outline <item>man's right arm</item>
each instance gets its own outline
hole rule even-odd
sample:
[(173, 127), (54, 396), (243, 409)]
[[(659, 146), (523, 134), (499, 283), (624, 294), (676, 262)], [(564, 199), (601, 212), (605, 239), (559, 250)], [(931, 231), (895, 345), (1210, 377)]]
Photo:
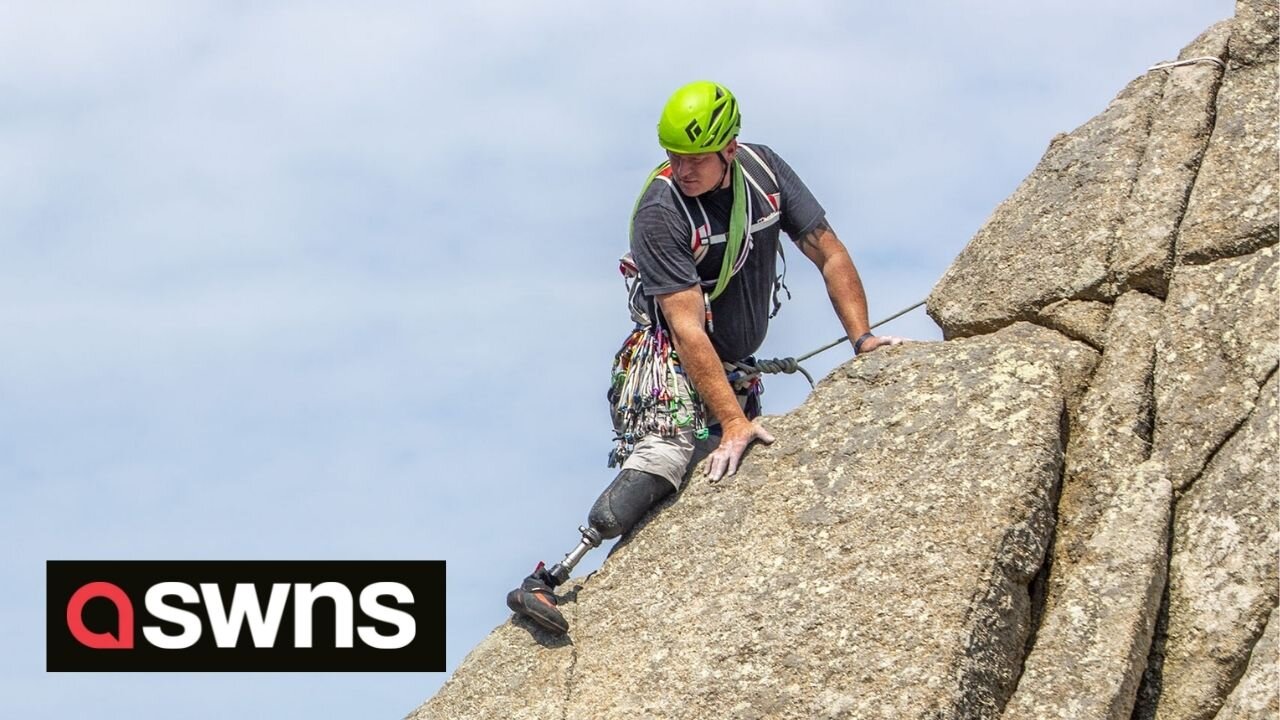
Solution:
[(695, 286), (656, 297), (671, 333), (682, 366), (707, 407), (721, 424), (723, 434), (719, 445), (709, 458), (707, 474), (712, 481), (735, 474), (742, 456), (748, 446), (757, 439), (770, 444), (775, 438), (758, 424), (747, 419), (726, 377), (722, 363), (705, 330), (705, 311), (701, 287)]

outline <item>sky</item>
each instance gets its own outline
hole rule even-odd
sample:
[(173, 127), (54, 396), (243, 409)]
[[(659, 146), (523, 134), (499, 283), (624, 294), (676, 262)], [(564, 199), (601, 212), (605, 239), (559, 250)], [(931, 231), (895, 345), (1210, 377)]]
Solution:
[[(59, 559), (445, 559), (448, 670), (509, 615), (503, 597), (540, 559), (552, 563), (573, 547), (590, 504), (613, 475), (604, 465), (612, 435), (603, 398), (613, 354), (630, 328), (617, 258), (626, 248), (628, 214), (647, 172), (662, 157), (653, 130), (663, 102), (678, 85), (705, 77), (726, 84), (741, 101), (744, 138), (778, 150), (817, 196), (864, 277), (873, 321), (923, 299), (961, 248), (1036, 164), (1052, 137), (1097, 115), (1126, 84), (1233, 12), (1224, 0), (850, 3), (702, 3), (152, 2), (49, 2), (0, 5), (0, 540), (7, 550), (0, 559), (0, 714), (6, 717), (207, 718), (399, 718), (445, 682), (447, 673), (45, 673), (44, 561)], [(794, 296), (774, 321), (761, 356), (799, 356), (842, 335), (816, 270), (794, 251), (787, 280)], [(809, 385), (798, 375), (766, 380), (765, 412), (781, 414), (803, 402)], [(921, 309), (884, 330), (924, 341), (941, 337)], [(817, 378), (853, 356), (845, 344), (805, 363)], [(599, 549), (578, 570), (599, 567)]]

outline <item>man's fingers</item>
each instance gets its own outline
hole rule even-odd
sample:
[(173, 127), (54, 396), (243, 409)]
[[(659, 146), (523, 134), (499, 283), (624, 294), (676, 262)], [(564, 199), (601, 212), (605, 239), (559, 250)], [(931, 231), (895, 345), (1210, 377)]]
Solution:
[(725, 463), (723, 454), (719, 450), (713, 452), (708, 461), (707, 477), (713, 482), (719, 480), (724, 473)]
[(752, 441), (759, 441), (766, 444), (775, 442), (775, 437), (758, 422), (753, 422), (753, 434), (740, 438), (726, 441), (722, 440), (721, 444), (712, 452), (707, 461), (706, 474), (710, 480), (716, 481), (722, 478), (735, 475), (740, 465), (742, 457)]
[(766, 444), (770, 444), (775, 441), (775, 437), (765, 428), (761, 425), (757, 424), (757, 439)]
[(731, 452), (728, 461), (727, 475), (732, 476), (736, 474), (741, 456), (741, 451)]
[(739, 440), (721, 444), (709, 457), (707, 473), (708, 478), (713, 482), (735, 474), (744, 445)]
[(906, 340), (901, 337), (884, 335), (886, 336), (875, 336), (873, 343), (868, 343), (868, 347), (863, 351), (871, 351), (886, 346), (900, 345)]

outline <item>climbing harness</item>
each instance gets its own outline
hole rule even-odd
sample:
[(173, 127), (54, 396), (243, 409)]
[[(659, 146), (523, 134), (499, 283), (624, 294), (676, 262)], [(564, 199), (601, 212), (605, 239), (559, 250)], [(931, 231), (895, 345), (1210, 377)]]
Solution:
[[(747, 228), (746, 219), (752, 211), (751, 203), (745, 190), (744, 173), (740, 162), (736, 158), (731, 165), (733, 196), (730, 215), (730, 227), (725, 238), (726, 248), (716, 281), (702, 281), (703, 286), (711, 285), (713, 289), (708, 293), (704, 291), (704, 304), (710, 314), (709, 304), (723, 293), (730, 279), (744, 266), (751, 247), (749, 234), (744, 232)], [(680, 201), (692, 229), (692, 245), (696, 262), (700, 262), (706, 252), (704, 238), (710, 231), (710, 223), (700, 199), (695, 199), (705, 222), (700, 226), (695, 223), (687, 207)], [(648, 186), (656, 179), (673, 186), (670, 162), (662, 162), (649, 176), (633, 210), (633, 219)], [(629, 254), (623, 256), (626, 261), (630, 261)], [(745, 243), (747, 252), (742, 251)]]
[[(615, 444), (609, 456), (609, 467), (620, 466), (642, 436), (653, 432), (666, 437), (689, 430), (697, 440), (709, 437), (707, 410), (680, 364), (669, 332), (650, 312), (650, 306), (642, 291), (638, 269), (629, 252), (621, 256), (619, 267), (627, 287), (629, 311), (636, 325), (615, 356), (608, 395), (615, 428)], [(733, 197), (728, 230), (724, 235), (712, 235), (710, 219), (700, 199), (692, 198), (703, 221), (699, 224), (672, 181), (670, 163), (664, 162), (650, 173), (632, 211), (633, 218), (650, 183), (661, 180), (671, 188), (689, 223), (691, 248), (696, 263), (706, 257), (708, 246), (724, 242), (726, 246), (720, 269), (714, 281), (701, 281), (707, 333), (715, 332), (711, 302), (721, 295), (732, 278), (742, 269), (753, 246), (752, 234), (781, 221), (781, 193), (774, 173), (757, 153), (745, 145), (738, 146), (770, 178), (772, 194), (735, 158), (731, 164)], [(746, 412), (759, 416), (759, 395), (764, 391), (759, 372), (725, 363), (726, 377), (744, 401)], [(772, 318), (780, 306), (779, 289), (791, 296), (785, 285), (785, 259), (780, 242), (777, 248), (784, 267), (775, 280)], [(755, 221), (755, 193), (767, 200), (767, 214)]]
[[(645, 194), (652, 183), (658, 181), (665, 183), (676, 197), (678, 206), (683, 210), (690, 229), (690, 245), (695, 263), (700, 263), (706, 256), (711, 245), (725, 243), (726, 248), (716, 280), (700, 281), (704, 292), (704, 309), (707, 314), (709, 331), (714, 330), (714, 319), (711, 314), (710, 304), (723, 293), (730, 279), (744, 267), (749, 253), (754, 248), (753, 235), (781, 221), (782, 208), (781, 189), (776, 174), (757, 152), (747, 145), (739, 144), (739, 151), (749, 158), (769, 180), (769, 189), (736, 157), (732, 165), (733, 177), (732, 183), (733, 195), (728, 232), (723, 234), (712, 234), (710, 219), (700, 198), (692, 198), (701, 219), (699, 224), (671, 178), (672, 170), (669, 162), (662, 162), (649, 174), (633, 206), (632, 219), (636, 215)], [(770, 318), (776, 316), (782, 304), (781, 293), (791, 296), (785, 282), (787, 267), (784, 246), (779, 242), (776, 247), (782, 267), (775, 280)], [(628, 252), (623, 257), (620, 269), (625, 277), (632, 279), (638, 278), (638, 271)], [(766, 200), (768, 212), (756, 219), (755, 194)], [(628, 283), (634, 317), (638, 314), (648, 316), (642, 309), (637, 313), (637, 288)], [(750, 193), (748, 185), (757, 192)]]

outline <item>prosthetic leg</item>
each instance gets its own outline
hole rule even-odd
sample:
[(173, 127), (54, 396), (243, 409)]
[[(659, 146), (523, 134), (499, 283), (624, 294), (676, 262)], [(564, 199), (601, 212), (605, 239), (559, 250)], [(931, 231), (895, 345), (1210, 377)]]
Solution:
[(568, 580), (573, 569), (590, 550), (600, 545), (603, 540), (617, 537), (628, 531), (658, 502), (674, 491), (672, 483), (658, 475), (635, 469), (623, 469), (594, 503), (589, 513), (587, 525), (578, 527), (582, 537), (576, 547), (567, 554), (563, 560), (548, 568), (540, 562), (531, 575), (524, 579), (520, 587), (510, 592), (507, 597), (507, 605), (511, 610), (530, 619), (551, 632), (561, 634), (566, 633), (569, 625), (557, 608), (554, 588)]

